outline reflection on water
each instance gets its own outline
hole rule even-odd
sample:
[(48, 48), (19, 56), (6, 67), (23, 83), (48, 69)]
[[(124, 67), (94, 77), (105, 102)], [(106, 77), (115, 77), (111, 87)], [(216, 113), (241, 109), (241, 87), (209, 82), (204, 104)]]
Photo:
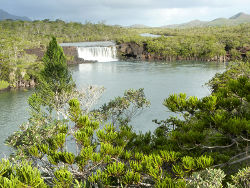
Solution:
[[(225, 68), (225, 65), (220, 63), (188, 62), (102, 62), (104, 63), (98, 62), (94, 63), (90, 63), (70, 67), (73, 74), (73, 77), (79, 88), (83, 87), (89, 84), (96, 85), (102, 85), (107, 89), (96, 106), (97, 107), (115, 97), (123, 95), (124, 90), (131, 88), (137, 89), (140, 88), (144, 88), (146, 96), (151, 102), (151, 107), (142, 113), (141, 115), (131, 122), (135, 130), (145, 132), (149, 130), (153, 131), (156, 126), (152, 121), (154, 119), (166, 119), (170, 114), (166, 110), (162, 104), (163, 100), (170, 94), (184, 92), (188, 95), (195, 95), (199, 97), (203, 97), (209, 94), (209, 89), (203, 85), (218, 72), (222, 72)], [(3, 144), (5, 139), (13, 132), (18, 130), (18, 126), (28, 120), (27, 99), (32, 92), (32, 90), (16, 91), (6, 92), (0, 92), (0, 157), (3, 157), (3, 153), (9, 153), (10, 149)]]

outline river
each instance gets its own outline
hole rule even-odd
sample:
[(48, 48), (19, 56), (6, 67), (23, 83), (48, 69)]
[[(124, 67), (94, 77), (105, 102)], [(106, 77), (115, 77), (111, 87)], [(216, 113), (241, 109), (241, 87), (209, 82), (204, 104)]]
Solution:
[[(96, 108), (102, 104), (112, 99), (117, 96), (122, 96), (125, 90), (131, 88), (137, 89), (144, 88), (146, 96), (151, 102), (151, 106), (140, 115), (134, 119), (131, 123), (135, 131), (139, 132), (154, 131), (157, 125), (152, 122), (153, 118), (159, 120), (166, 119), (170, 114), (162, 104), (163, 100), (171, 94), (176, 93), (185, 92), (189, 96), (194, 95), (200, 98), (209, 95), (210, 91), (204, 84), (210, 80), (216, 73), (225, 71), (225, 64), (221, 63), (209, 62), (144, 62), (118, 61), (114, 61), (112, 62), (104, 62), (88, 63), (70, 67), (75, 81), (79, 89), (90, 84), (103, 86), (106, 88), (104, 93), (96, 105)], [(10, 148), (4, 145), (4, 140), (13, 132), (18, 130), (18, 126), (27, 120), (29, 116), (28, 110), (27, 99), (31, 94), (33, 90), (14, 90), (16, 91), (4, 92), (0, 92), (0, 157), (10, 154)]]

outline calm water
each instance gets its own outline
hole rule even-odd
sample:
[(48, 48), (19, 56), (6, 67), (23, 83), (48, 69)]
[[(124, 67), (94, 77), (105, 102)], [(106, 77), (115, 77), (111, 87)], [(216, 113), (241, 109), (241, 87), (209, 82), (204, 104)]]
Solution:
[[(90, 84), (95, 85), (103, 85), (106, 89), (102, 97), (96, 106), (99, 106), (105, 102), (107, 102), (116, 96), (121, 96), (126, 89), (132, 88), (136, 89), (140, 88), (144, 88), (146, 96), (151, 102), (151, 107), (143, 112), (142, 114), (131, 122), (135, 130), (145, 132), (149, 130), (153, 131), (157, 126), (151, 121), (154, 119), (165, 119), (170, 115), (162, 104), (164, 99), (171, 94), (175, 93), (184, 92), (188, 95), (194, 95), (200, 97), (204, 97), (210, 93), (208, 89), (204, 84), (210, 80), (217, 72), (223, 72), (225, 69), (225, 65), (220, 63), (212, 63), (196, 62), (197, 63), (188, 62), (107, 62), (103, 63), (99, 62), (98, 63), (82, 64), (71, 68), (73, 73), (73, 76), (79, 88), (83, 87)], [(4, 145), (4, 140), (13, 132), (19, 129), (17, 127), (28, 119), (27, 100), (28, 96), (32, 93), (32, 90), (27, 91), (18, 91), (4, 92), (0, 93), (0, 157), (2, 157), (10, 152), (10, 149)]]

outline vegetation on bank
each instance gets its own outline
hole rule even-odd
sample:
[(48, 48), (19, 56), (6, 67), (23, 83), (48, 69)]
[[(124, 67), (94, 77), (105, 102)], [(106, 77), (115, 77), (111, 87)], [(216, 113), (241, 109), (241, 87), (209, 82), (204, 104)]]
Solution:
[[(145, 52), (157, 56), (167, 60), (182, 59), (203, 60), (212, 59), (217, 60), (222, 57), (226, 60), (238, 60), (249, 61), (250, 55), (250, 24), (244, 24), (236, 26), (211, 27), (199, 28), (176, 29), (160, 28), (137, 29), (129, 28), (125, 28), (118, 26), (109, 26), (102, 23), (95, 24), (89, 23), (84, 24), (72, 22), (67, 23), (61, 20), (51, 21), (46, 19), (41, 21), (14, 21), (8, 20), (0, 21), (0, 80), (7, 82), (10, 87), (29, 86), (37, 81), (37, 74), (42, 68), (42, 63), (38, 60), (36, 56), (27, 54), (24, 49), (40, 48), (44, 51), (50, 39), (51, 35), (56, 37), (59, 43), (66, 42), (98, 41), (103, 40), (114, 40), (119, 44), (124, 42), (135, 43), (141, 46), (145, 46)], [(141, 37), (138, 33), (150, 33), (163, 35), (159, 38)], [(73, 57), (65, 57), (69, 59)]]
[(168, 60), (181, 58), (185, 59), (202, 60), (219, 60), (219, 57), (223, 57), (226, 61), (231, 60), (238, 60), (249, 61), (250, 55), (250, 24), (244, 24), (236, 26), (198, 27), (181, 29), (159, 28), (153, 28), (135, 29), (133, 30), (142, 33), (150, 33), (160, 35), (162, 36), (158, 38), (140, 37), (129, 37), (131, 36), (122, 37), (119, 41), (119, 43), (128, 42), (134, 42), (141, 46), (146, 45), (146, 51), (155, 55), (157, 55)]
[(154, 133), (139, 134), (135, 133), (130, 125), (131, 119), (150, 104), (144, 94), (143, 89), (126, 91), (123, 97), (118, 97), (98, 109), (90, 111), (89, 104), (95, 102), (101, 92), (101, 88), (89, 87), (82, 93), (75, 88), (67, 68), (65, 58), (54, 37), (48, 47), (44, 59), (44, 66), (39, 75), (39, 86), (28, 101), (30, 106), (30, 117), (28, 122), (20, 127), (20, 131), (16, 132), (5, 142), (16, 150), (11, 159), (11, 163), (7, 160), (3, 160), (0, 164), (0, 184), (6, 187), (30, 186), (35, 187), (88, 187), (92, 186), (105, 187), (214, 187), (249, 187), (250, 183), (249, 153), (250, 113), (249, 108), (250, 94), (250, 66), (249, 62), (232, 65), (226, 72), (217, 75), (209, 82), (209, 86), (212, 90), (212, 95), (200, 99), (193, 97), (188, 97), (184, 94), (174, 94), (165, 99), (163, 105), (177, 115), (164, 120), (154, 120), (159, 126)]

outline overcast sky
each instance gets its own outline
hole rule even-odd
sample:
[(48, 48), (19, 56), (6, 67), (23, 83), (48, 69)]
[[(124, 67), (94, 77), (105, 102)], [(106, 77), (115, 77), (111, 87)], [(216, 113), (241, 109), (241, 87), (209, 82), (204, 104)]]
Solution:
[(205, 21), (211, 20), (220, 17), (230, 17), (236, 13), (243, 12), (250, 14), (250, 0), (0, 0), (0, 8), (12, 14), (20, 16), (26, 16), (34, 20), (37, 19), (44, 19), (48, 18), (52, 20), (57, 19), (61, 19), (65, 21), (75, 21), (84, 23), (86, 21), (94, 22), (95, 23), (103, 21), (107, 24), (132, 25), (133, 24), (143, 24), (151, 26), (159, 26), (171, 24), (176, 24), (198, 19)]

